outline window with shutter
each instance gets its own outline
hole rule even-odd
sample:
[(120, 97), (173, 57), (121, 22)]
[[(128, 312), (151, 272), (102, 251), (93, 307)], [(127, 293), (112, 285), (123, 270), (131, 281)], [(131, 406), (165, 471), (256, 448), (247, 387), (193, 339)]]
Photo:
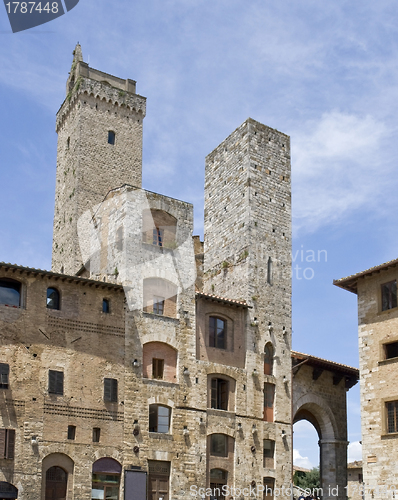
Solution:
[(209, 347), (215, 347), (221, 349), (226, 349), (226, 321), (220, 318), (215, 317), (210, 315), (209, 320)]
[(49, 377), (48, 390), (49, 394), (63, 395), (64, 391), (64, 373), (61, 371), (49, 370)]
[(228, 381), (221, 379), (215, 378), (211, 380), (211, 408), (224, 410), (228, 410)]
[(104, 380), (104, 401), (107, 402), (117, 402), (118, 400), (118, 382), (116, 379), (106, 378)]
[(0, 389), (8, 389), (9, 365), (4, 363), (0, 363)]
[(0, 458), (14, 460), (15, 438), (15, 429), (0, 429)]

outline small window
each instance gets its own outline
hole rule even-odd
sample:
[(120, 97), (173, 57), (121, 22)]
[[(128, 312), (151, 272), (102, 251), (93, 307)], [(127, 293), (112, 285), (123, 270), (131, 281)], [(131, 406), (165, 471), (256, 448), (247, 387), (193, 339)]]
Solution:
[(266, 421), (273, 421), (274, 396), (275, 392), (275, 384), (265, 383), (264, 386), (264, 414), (263, 419)]
[(398, 357), (398, 342), (391, 342), (393, 343), (384, 344), (385, 359), (389, 359)]
[(267, 283), (272, 285), (273, 283), (273, 265), (271, 257), (269, 257), (267, 265)]
[(108, 314), (110, 313), (110, 303), (108, 299), (103, 299), (102, 308), (102, 312)]
[(227, 481), (228, 475), (227, 471), (220, 469), (210, 469), (210, 484), (211, 494), (210, 499), (217, 500), (225, 500), (225, 485), (227, 485)]
[(223, 410), (228, 410), (228, 381), (221, 379), (215, 378), (211, 380), (211, 408)]
[(107, 402), (117, 402), (118, 400), (118, 382), (116, 379), (106, 378), (104, 380), (104, 401)]
[(155, 245), (161, 247), (163, 246), (164, 231), (163, 229), (155, 228), (153, 230), (153, 245)]
[(70, 146), (70, 137), (68, 137), (67, 140), (66, 145), (66, 149), (69, 150)]
[(215, 456), (223, 457), (227, 457), (228, 453), (228, 436), (224, 434), (212, 434), (210, 437), (210, 455)]
[(272, 375), (273, 369), (273, 348), (271, 344), (266, 344), (265, 348), (264, 349), (264, 374), (268, 375)]
[(93, 428), (92, 441), (95, 442), (100, 442), (100, 433), (101, 429), (99, 428)]
[(164, 305), (165, 299), (162, 297), (153, 296), (153, 312), (154, 314), (163, 315), (164, 313)]
[(266, 438), (263, 442), (263, 466), (266, 468), (274, 468), (274, 457), (275, 441), (267, 439)]
[(221, 349), (226, 349), (226, 321), (220, 318), (209, 316), (209, 347), (215, 347)]
[(152, 361), (152, 377), (155, 379), (163, 379), (164, 365), (164, 360), (162, 359), (153, 358)]
[(49, 381), (48, 390), (49, 394), (62, 395), (63, 395), (64, 391), (64, 373), (61, 371), (49, 370)]
[(388, 310), (397, 307), (397, 283), (395, 279), (394, 281), (381, 285), (382, 293), (382, 311)]
[(4, 363), (0, 363), (0, 389), (8, 389), (9, 383), (9, 365)]
[(21, 306), (21, 283), (17, 281), (9, 279), (2, 279), (0, 282), (0, 304), (17, 307)]
[(394, 401), (386, 403), (387, 423), (387, 433), (397, 433), (398, 431), (398, 401)]
[(264, 490), (263, 493), (263, 499), (265, 500), (266, 499), (270, 500), (274, 498), (275, 480), (275, 479), (270, 477), (266, 477), (263, 481)]
[(0, 429), (0, 459), (14, 459), (15, 439), (15, 429)]
[(113, 131), (108, 131), (108, 143), (112, 145), (116, 144), (115, 143), (115, 132)]
[(170, 427), (170, 420), (171, 410), (169, 407), (160, 405), (150, 405), (149, 410), (149, 432), (165, 433), (169, 433)]
[(48, 288), (47, 291), (47, 307), (48, 309), (59, 310), (60, 308), (60, 299), (59, 292), (54, 288)]
[(67, 435), (67, 439), (70, 440), (75, 440), (76, 434), (76, 426), (72, 425), (68, 425)]

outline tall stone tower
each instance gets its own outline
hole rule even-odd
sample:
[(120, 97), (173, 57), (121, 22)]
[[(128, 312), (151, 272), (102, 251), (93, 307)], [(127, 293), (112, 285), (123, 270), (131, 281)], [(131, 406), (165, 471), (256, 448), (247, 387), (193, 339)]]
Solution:
[[(245, 301), (251, 306), (246, 333), (246, 369), (248, 374), (255, 373), (255, 383), (251, 385), (252, 396), (246, 410), (255, 418), (264, 418), (263, 439), (272, 436), (275, 440), (275, 487), (290, 483), (291, 461), (291, 251), (290, 138), (284, 134), (252, 120), (248, 119), (212, 152), (206, 157), (205, 190), (204, 291), (211, 294)], [(274, 358), (273, 373), (265, 373), (266, 358), (270, 351)], [(272, 404), (272, 412), (266, 412)]]
[(56, 187), (53, 235), (52, 271), (75, 275), (83, 264), (79, 245), (77, 228), (79, 217), (88, 210), (92, 211), (104, 198), (110, 190), (128, 184), (141, 188), (142, 178), (142, 133), (146, 107), (146, 98), (136, 94), (136, 82), (128, 79), (124, 80), (91, 68), (83, 60), (80, 44), (75, 47), (73, 62), (67, 83), (66, 98), (57, 114), (56, 129), (58, 136)]

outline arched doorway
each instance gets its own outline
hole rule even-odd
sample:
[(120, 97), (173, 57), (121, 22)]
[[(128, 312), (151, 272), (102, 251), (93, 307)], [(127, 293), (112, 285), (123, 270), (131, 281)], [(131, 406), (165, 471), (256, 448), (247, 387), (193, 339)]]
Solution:
[(122, 467), (120, 463), (112, 458), (108, 457), (104, 457), (94, 462), (92, 469), (92, 494), (91, 496), (92, 500), (119, 500), (120, 477), (121, 478)]
[(18, 491), (16, 487), (8, 482), (0, 481), (0, 500), (18, 499)]
[(58, 466), (52, 466), (47, 470), (46, 475), (46, 481), (45, 500), (66, 500), (67, 490), (67, 483), (68, 475), (66, 471), (62, 468)]

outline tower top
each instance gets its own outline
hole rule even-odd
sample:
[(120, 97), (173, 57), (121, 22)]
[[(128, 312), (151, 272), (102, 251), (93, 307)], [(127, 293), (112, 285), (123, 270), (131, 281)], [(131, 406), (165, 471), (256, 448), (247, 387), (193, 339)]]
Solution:
[(73, 64), (83, 60), (81, 46), (78, 41), (72, 55), (74, 56), (72, 65), (73, 67)]

